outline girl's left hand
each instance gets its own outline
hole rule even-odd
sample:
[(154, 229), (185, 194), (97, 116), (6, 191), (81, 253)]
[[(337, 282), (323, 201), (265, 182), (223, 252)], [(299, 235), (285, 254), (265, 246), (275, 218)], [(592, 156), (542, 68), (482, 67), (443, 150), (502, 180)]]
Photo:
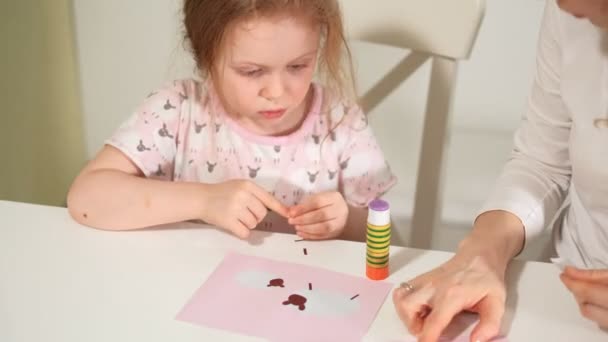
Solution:
[(316, 240), (329, 239), (337, 237), (343, 232), (347, 221), (349, 211), (347, 204), (342, 195), (338, 192), (325, 192), (312, 195), (306, 198), (299, 204), (290, 208), (288, 212), (289, 218), (288, 223), (295, 226), (297, 235), (304, 239)]
[(575, 297), (578, 303), (582, 315), (587, 318), (597, 323), (601, 328), (608, 328), (608, 270), (583, 270), (572, 267), (567, 267), (560, 276), (562, 281)]

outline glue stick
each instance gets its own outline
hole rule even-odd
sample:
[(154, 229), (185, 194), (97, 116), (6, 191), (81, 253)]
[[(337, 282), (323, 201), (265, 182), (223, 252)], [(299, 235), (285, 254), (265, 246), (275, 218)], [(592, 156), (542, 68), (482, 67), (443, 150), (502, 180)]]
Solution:
[(378, 199), (371, 201), (368, 207), (366, 250), (366, 274), (369, 279), (376, 280), (381, 280), (386, 279), (389, 275), (389, 251), (391, 236), (390, 208), (388, 202)]

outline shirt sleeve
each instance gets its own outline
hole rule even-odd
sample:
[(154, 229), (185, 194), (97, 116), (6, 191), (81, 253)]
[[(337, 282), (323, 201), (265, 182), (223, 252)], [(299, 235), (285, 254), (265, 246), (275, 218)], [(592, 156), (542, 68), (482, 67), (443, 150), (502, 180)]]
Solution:
[(365, 207), (373, 200), (381, 196), (396, 183), (396, 179), (389, 166), (368, 122), (366, 115), (359, 107), (354, 107), (348, 110), (343, 123), (347, 132), (348, 137), (344, 149), (339, 158), (341, 172), (340, 177), (340, 187), (347, 203), (356, 207)]
[(571, 116), (562, 100), (560, 89), (561, 79), (560, 71), (561, 65), (561, 52), (560, 11), (555, 1), (547, 1), (538, 46), (536, 72), (526, 111), (521, 124), (515, 135), (514, 146), (510, 159), (504, 168), (490, 196), (481, 211), (502, 210), (515, 214), (524, 223), (526, 242), (539, 235), (555, 216), (564, 201), (570, 181), (571, 171), (569, 152), (569, 138), (571, 126)]
[(182, 104), (186, 99), (186, 90), (182, 83), (178, 82), (173, 83), (151, 93), (135, 111), (128, 120), (124, 122), (110, 138), (106, 140), (106, 144), (115, 147), (125, 154), (147, 177), (165, 180), (173, 180), (174, 169)]

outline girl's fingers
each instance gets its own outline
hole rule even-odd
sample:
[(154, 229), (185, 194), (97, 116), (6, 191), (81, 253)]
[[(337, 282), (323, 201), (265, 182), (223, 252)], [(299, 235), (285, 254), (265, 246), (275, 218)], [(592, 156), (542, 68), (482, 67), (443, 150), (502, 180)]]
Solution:
[(247, 239), (251, 233), (249, 229), (239, 220), (236, 220), (232, 225), (227, 228), (233, 233), (233, 234), (242, 239)]
[(327, 238), (326, 235), (309, 234), (302, 232), (298, 232), (295, 234), (301, 238), (307, 240), (323, 240)]
[(256, 217), (254, 215), (249, 209), (246, 209), (241, 212), (239, 216), (239, 220), (246, 228), (250, 229), (254, 229), (258, 225), (258, 221)]
[(281, 216), (287, 218), (288, 216), (288, 210), (286, 206), (282, 204), (279, 200), (263, 189), (255, 184), (251, 184), (249, 189), (254, 196), (267, 208), (275, 212)]
[(332, 229), (331, 221), (324, 222), (306, 225), (299, 225), (295, 226), (296, 232), (303, 233), (315, 236), (326, 236), (331, 233)]
[(260, 201), (254, 200), (249, 203), (248, 202), (247, 208), (252, 214), (255, 218), (258, 224), (265, 218), (268, 212), (267, 208)]
[(305, 198), (302, 202), (297, 205), (290, 208), (288, 212), (290, 218), (294, 218), (311, 211), (317, 210), (328, 206), (332, 204), (331, 196), (327, 193), (320, 193)]
[(327, 207), (324, 207), (320, 209), (313, 210), (292, 218), (288, 220), (289, 224), (294, 225), (310, 225), (314, 224), (321, 223), (335, 219), (337, 217), (331, 217), (333, 216), (331, 212), (331, 206)]

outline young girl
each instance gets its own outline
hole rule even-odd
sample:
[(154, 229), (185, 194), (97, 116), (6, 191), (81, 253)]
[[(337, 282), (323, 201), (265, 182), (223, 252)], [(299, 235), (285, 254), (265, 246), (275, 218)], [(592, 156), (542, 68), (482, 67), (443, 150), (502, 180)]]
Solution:
[[(361, 238), (364, 234), (364, 221), (348, 224), (369, 202), (389, 189), (396, 182), (368, 125), (366, 117), (349, 96), (355, 91), (348, 81), (352, 67), (337, 0), (184, 0), (184, 25), (203, 83), (192, 80), (176, 81), (152, 93), (107, 142), (99, 154), (84, 168), (71, 187), (68, 199), (69, 212), (79, 223), (104, 229), (123, 230), (187, 220), (200, 220), (227, 230), (245, 239), (253, 228), (296, 233), (304, 239)], [(324, 86), (311, 82), (316, 70), (324, 82)]]

